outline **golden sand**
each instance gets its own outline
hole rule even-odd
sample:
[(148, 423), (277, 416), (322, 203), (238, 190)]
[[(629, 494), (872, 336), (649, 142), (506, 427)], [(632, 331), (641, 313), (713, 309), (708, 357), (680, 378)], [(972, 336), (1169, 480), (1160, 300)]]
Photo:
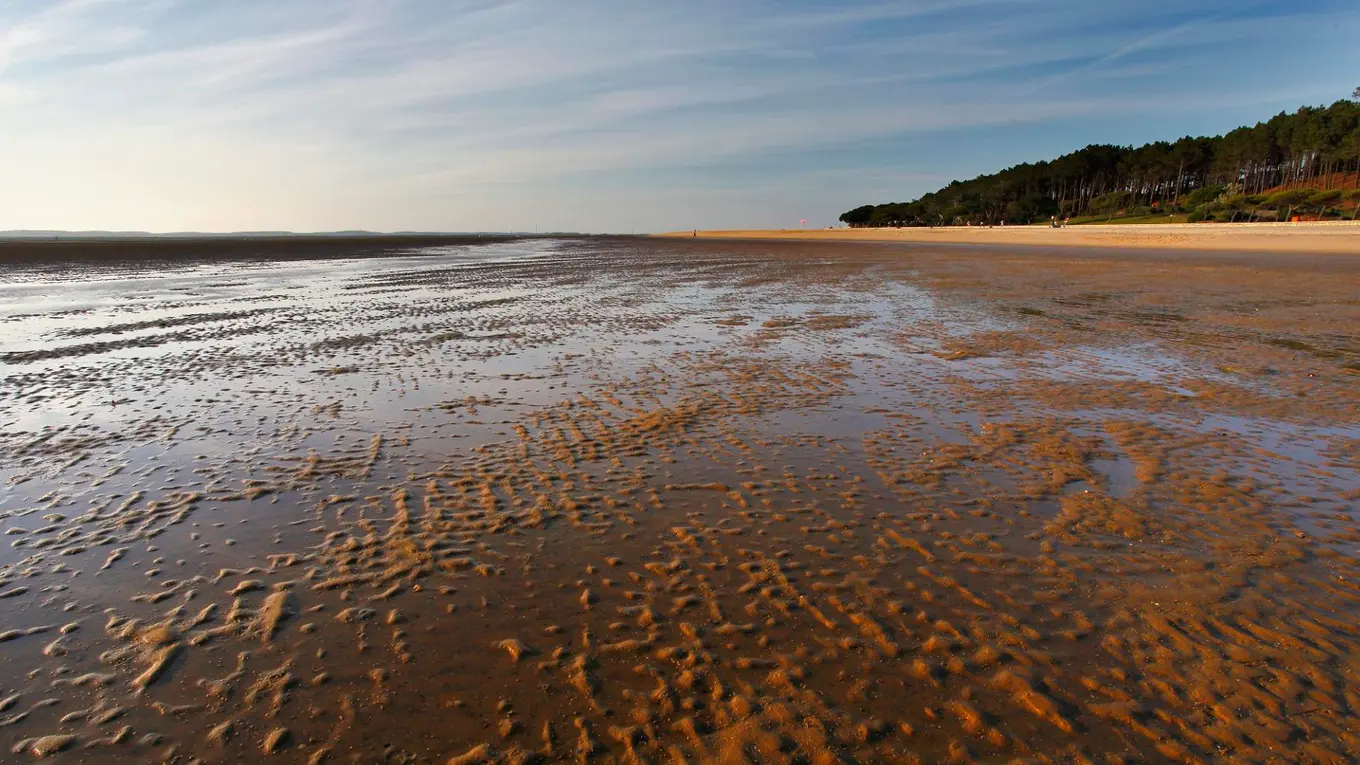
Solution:
[[(1239, 224), (1086, 225), (1055, 229), (1045, 226), (902, 228), (743, 230), (698, 231), (698, 238), (726, 239), (805, 240), (827, 242), (865, 242), (942, 243), (998, 246), (1093, 247), (1143, 249), (1185, 249), (1189, 250), (1360, 254), (1360, 223), (1337, 222), (1330, 223)], [(695, 237), (691, 230), (658, 235), (673, 238)]]

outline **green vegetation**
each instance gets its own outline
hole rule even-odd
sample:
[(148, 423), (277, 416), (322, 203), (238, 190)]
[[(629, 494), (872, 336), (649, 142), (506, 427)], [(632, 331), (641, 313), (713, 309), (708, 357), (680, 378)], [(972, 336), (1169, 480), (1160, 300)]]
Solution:
[(1185, 213), (1167, 214), (1157, 213), (1157, 214), (1133, 216), (1116, 214), (1112, 216), (1106, 214), (1074, 217), (1068, 221), (1070, 225), (1097, 224), (1151, 224), (1184, 223), (1189, 222), (1190, 215)]
[(1071, 217), (1073, 223), (1240, 221), (1287, 220), (1297, 215), (1326, 220), (1360, 217), (1360, 137), (1360, 87), (1352, 100), (1341, 100), (1329, 107), (1306, 107), (1218, 137), (1182, 138), (1174, 142), (1154, 142), (1136, 148), (1097, 144), (1047, 162), (1027, 163), (967, 181), (959, 181), (911, 202), (861, 206), (840, 216), (841, 221), (855, 227), (1024, 224)]

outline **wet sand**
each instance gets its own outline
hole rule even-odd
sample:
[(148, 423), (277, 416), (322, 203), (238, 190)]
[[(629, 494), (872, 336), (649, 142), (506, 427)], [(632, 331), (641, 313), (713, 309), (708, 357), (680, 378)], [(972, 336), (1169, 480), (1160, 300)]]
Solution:
[(1360, 260), (1347, 257), (648, 239), (576, 239), (447, 244), (422, 255), (286, 260), (172, 259), (0, 266), (0, 749), (10, 761), (317, 762), (1345, 762), (1360, 756), (1360, 527)]
[[(1109, 225), (1085, 225), (1056, 229), (1046, 226), (826, 229), (698, 231), (698, 238), (720, 239), (805, 240), (831, 242), (873, 241), (877, 242), (970, 244), (990, 246), (1055, 247), (1094, 247), (1128, 249), (1160, 249), (1232, 252), (1277, 252), (1328, 253), (1360, 255), (1360, 222), (1328, 222), (1324, 223)], [(668, 238), (693, 238), (695, 231), (683, 231), (659, 235)]]

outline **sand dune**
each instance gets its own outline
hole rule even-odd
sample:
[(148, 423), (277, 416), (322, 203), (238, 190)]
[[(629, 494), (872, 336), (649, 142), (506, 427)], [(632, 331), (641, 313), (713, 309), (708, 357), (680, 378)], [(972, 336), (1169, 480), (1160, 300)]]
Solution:
[[(934, 243), (1132, 248), (1147, 249), (1186, 249), (1219, 251), (1295, 252), (1360, 254), (1360, 223), (1350, 222), (1319, 223), (1112, 225), (1088, 225), (1057, 229), (1041, 226), (839, 229), (728, 230), (698, 231), (698, 237), (724, 239), (789, 239)], [(692, 230), (660, 234), (666, 237), (694, 237)]]

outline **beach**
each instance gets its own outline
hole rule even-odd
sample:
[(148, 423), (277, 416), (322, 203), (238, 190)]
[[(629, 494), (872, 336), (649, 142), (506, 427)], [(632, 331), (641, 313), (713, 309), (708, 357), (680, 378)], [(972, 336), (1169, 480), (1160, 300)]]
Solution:
[(0, 748), (13, 762), (190, 762), (597, 763), (1344, 762), (1360, 755), (1360, 259), (1341, 257), (1354, 229), (1214, 234), (1163, 227), (1152, 233), (1099, 228), (704, 233), (704, 238), (514, 238), (368, 242), (81, 245), (0, 258)]
[[(923, 244), (942, 243), (1015, 247), (1094, 247), (1136, 249), (1172, 249), (1231, 252), (1287, 252), (1360, 254), (1360, 224), (1349, 222), (1301, 223), (1083, 225), (1060, 228), (1041, 226), (861, 228), (697, 231), (698, 238), (738, 239), (805, 240), (832, 242), (874, 241)], [(695, 237), (695, 231), (678, 231), (660, 235), (667, 237)]]

